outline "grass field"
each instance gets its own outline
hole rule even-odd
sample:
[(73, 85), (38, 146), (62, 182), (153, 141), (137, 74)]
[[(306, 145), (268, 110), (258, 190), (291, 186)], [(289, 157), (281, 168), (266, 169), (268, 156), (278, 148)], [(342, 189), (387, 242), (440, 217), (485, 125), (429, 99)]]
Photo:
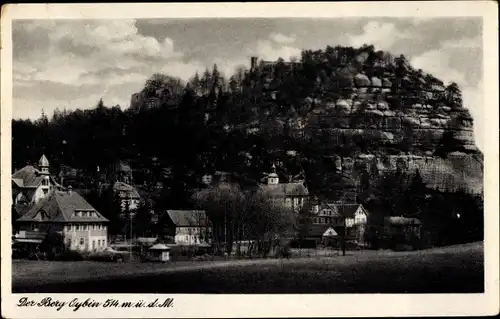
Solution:
[(160, 264), (154, 263), (125, 263), (121, 264), (92, 262), (13, 261), (13, 292), (104, 293), (404, 293), (449, 293), (484, 292), (484, 282), (483, 243), (474, 243), (465, 245), (447, 247), (415, 252), (370, 251), (358, 252), (348, 252), (348, 256), (315, 256), (285, 260), (268, 259), (264, 260), (242, 260), (191, 262), (180, 262)]

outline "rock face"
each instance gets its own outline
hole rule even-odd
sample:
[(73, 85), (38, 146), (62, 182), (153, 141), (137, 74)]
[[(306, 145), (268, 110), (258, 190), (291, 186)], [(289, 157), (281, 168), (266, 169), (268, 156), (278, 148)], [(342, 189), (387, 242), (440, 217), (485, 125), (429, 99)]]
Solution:
[(473, 120), (468, 110), (462, 107), (450, 106), (441, 103), (432, 105), (423, 103), (401, 104), (397, 108), (388, 97), (379, 94), (377, 98), (360, 97), (353, 93), (350, 99), (339, 99), (335, 101), (319, 101), (306, 117), (305, 135), (312, 140), (320, 138), (326, 142), (321, 144), (325, 151), (333, 151), (336, 145), (348, 143), (363, 145), (354, 155), (343, 159), (343, 169), (349, 171), (355, 177), (359, 175), (360, 167), (378, 167), (379, 172), (395, 171), (399, 162), (407, 172), (414, 172), (418, 167), (425, 182), (431, 187), (435, 188), (453, 190), (460, 188), (472, 193), (481, 193), (483, 185), (483, 165), (482, 154), (476, 147), (473, 134)]

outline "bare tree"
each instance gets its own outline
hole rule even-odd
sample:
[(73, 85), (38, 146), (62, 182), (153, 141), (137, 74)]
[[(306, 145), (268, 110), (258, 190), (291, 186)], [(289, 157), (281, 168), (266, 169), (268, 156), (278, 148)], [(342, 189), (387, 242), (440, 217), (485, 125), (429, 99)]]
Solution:
[(275, 202), (271, 198), (260, 192), (243, 191), (235, 184), (219, 184), (218, 186), (212, 187), (196, 193), (193, 198), (196, 202), (198, 207), (205, 209), (214, 226), (214, 237), (216, 245), (220, 249), (221, 244), (225, 243), (225, 252), (229, 255), (232, 251), (233, 243), (236, 242), (236, 253), (241, 254), (241, 241), (249, 240), (248, 254), (254, 252), (266, 257), (273, 252), (277, 252), (294, 236), (296, 219), (293, 210)]
[(211, 221), (214, 228), (214, 238), (217, 249), (221, 250), (221, 244), (225, 245), (224, 252), (230, 255), (232, 248), (234, 239), (236, 234), (240, 233), (241, 221), (241, 215), (245, 205), (245, 195), (237, 185), (233, 184), (222, 183), (196, 193), (193, 196), (196, 206), (206, 211), (208, 217)]

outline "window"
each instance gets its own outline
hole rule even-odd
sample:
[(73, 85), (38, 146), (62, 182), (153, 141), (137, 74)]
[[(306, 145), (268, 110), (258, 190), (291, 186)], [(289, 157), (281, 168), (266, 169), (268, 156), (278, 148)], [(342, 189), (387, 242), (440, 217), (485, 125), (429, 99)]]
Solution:
[(36, 229), (36, 225), (35, 224), (31, 224), (31, 231), (35, 231)]
[(87, 225), (83, 225), (83, 230), (87, 230)]
[(98, 242), (98, 247), (102, 246), (101, 245), (101, 240), (96, 241)]
[(48, 190), (47, 189), (43, 189), (44, 196), (45, 195), (49, 194), (48, 193)]
[(82, 212), (82, 217), (87, 217), (87, 212)]
[(189, 236), (184, 236), (186, 237), (186, 241), (189, 241)]
[(84, 238), (80, 238), (80, 246), (83, 246), (85, 242)]

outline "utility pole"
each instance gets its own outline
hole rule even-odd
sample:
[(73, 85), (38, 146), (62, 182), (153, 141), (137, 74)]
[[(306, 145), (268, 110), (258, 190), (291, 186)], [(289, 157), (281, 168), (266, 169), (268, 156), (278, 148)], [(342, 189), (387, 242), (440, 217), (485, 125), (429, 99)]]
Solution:
[(224, 222), (224, 238), (225, 252), (228, 253), (227, 235), (227, 201), (225, 204)]
[(343, 230), (342, 247), (342, 255), (345, 256), (346, 244), (346, 218), (344, 208), (344, 201), (342, 198), (340, 202), (341, 206), (341, 208), (343, 219), (342, 217), (343, 223)]
[(132, 229), (133, 225), (132, 220), (132, 211), (130, 208), (130, 200), (131, 196), (130, 195), (130, 191), (127, 191), (127, 195), (126, 200), (127, 198), (127, 204), (126, 204), (128, 208), (130, 228), (130, 238), (129, 249), (130, 257), (132, 257), (132, 233), (133, 235)]

